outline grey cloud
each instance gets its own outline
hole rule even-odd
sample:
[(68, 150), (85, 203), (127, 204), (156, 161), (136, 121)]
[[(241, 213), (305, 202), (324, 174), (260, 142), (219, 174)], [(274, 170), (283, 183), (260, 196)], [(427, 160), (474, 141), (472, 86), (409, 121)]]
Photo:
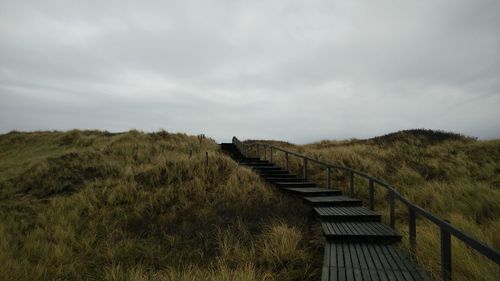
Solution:
[(134, 128), (146, 130), (164, 129), (192, 133), (203, 133), (221, 140), (229, 140), (232, 134), (247, 138), (273, 138), (301, 142), (331, 138), (368, 137), (400, 129), (420, 127), (449, 130), (486, 138), (500, 137), (500, 47), (500, 3), (496, 1), (371, 1), (228, 1), (216, 3), (203, 1), (80, 1), (72, 3), (65, 1), (0, 1), (0, 131), (48, 129), (96, 128), (114, 131)]

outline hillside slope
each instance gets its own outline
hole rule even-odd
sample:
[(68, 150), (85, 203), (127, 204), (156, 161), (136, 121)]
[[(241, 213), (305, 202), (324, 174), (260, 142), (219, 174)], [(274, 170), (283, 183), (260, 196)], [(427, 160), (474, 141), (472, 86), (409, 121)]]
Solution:
[[(147, 134), (135, 131), (117, 134), (96, 131), (11, 133), (0, 136), (0, 280), (317, 280), (321, 262), (321, 250), (320, 231), (309, 227), (302, 202), (281, 195), (262, 183), (256, 174), (245, 168), (240, 167), (228, 157), (220, 153), (214, 141), (207, 139), (200, 142), (197, 137), (163, 132)], [(205, 166), (205, 151), (209, 152), (208, 166)]]
[[(482, 141), (452, 133), (427, 130), (407, 130), (365, 140), (325, 141), (304, 145), (287, 144), (285, 148), (328, 162), (348, 166), (375, 176), (392, 184), (410, 200), (445, 219), (496, 249), (500, 249), (500, 238), (498, 234), (500, 229), (500, 140)], [(453, 260), (454, 280), (499, 280), (500, 271), (497, 265), (470, 250), (462, 243), (453, 241)], [(439, 242), (439, 230), (433, 225), (418, 219), (417, 235), (418, 247), (417, 258), (433, 278), (440, 279)], [(397, 227), (401, 233), (407, 233), (407, 211), (402, 205), (397, 205), (396, 216)], [(386, 223), (388, 214), (388, 202), (386, 194), (382, 188), (378, 188), (376, 194), (376, 209), (386, 215)], [(312, 180), (325, 184), (326, 178), (325, 171), (318, 166), (311, 163), (308, 173)], [(356, 196), (368, 202), (368, 181), (356, 180)], [(348, 184), (348, 175), (334, 171), (334, 183), (345, 188)], [(295, 173), (301, 174), (301, 162), (294, 157), (290, 157), (290, 166)], [(284, 163), (283, 154), (278, 153), (272, 157), (276, 163)], [(279, 146), (275, 141), (263, 141)]]

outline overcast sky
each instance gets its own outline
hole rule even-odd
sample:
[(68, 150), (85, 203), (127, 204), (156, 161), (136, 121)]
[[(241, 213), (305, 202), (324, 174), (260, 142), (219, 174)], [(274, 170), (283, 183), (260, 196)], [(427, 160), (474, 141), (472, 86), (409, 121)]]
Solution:
[(325, 139), (365, 138), (409, 128), (426, 128), (447, 130), (487, 139), (500, 137), (500, 1), (441, 0), (395, 1), (290, 1), (184, 1), (46, 1), (0, 0), (0, 134), (12, 130), (83, 129), (128, 130), (133, 128), (148, 131), (162, 128), (170, 132), (203, 133), (220, 141), (227, 141), (232, 137), (278, 139), (301, 143)]

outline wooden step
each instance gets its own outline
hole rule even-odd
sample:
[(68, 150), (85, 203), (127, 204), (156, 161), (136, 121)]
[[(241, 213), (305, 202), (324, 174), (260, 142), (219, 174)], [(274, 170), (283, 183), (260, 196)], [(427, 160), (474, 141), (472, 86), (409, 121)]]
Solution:
[(336, 195), (340, 195), (342, 191), (338, 190), (330, 189), (318, 187), (301, 187), (303, 188), (297, 187), (299, 188), (282, 188), (282, 190), (298, 195), (303, 196), (324, 196), (331, 195), (329, 196)]
[(403, 253), (396, 245), (346, 242), (340, 242), (326, 241), (325, 246), (321, 281), (346, 280), (385, 280), (418, 281), (429, 280), (423, 271), (416, 267), (409, 256)]
[(313, 207), (328, 206), (333, 206), (331, 207), (340, 206), (360, 206), (362, 205), (362, 201), (360, 199), (343, 196), (316, 196), (314, 197), (305, 197), (304, 199), (306, 203), (313, 206)]
[(275, 176), (290, 175), (290, 173), (288, 171), (284, 170), (256, 170), (260, 175), (267, 176)]
[(285, 171), (283, 170), (279, 167), (273, 165), (271, 166), (263, 166), (251, 167), (254, 168), (256, 170), (265, 172), (270, 171)]
[(278, 167), (273, 164), (269, 163), (262, 163), (248, 162), (250, 163), (245, 163), (244, 165), (254, 168), (265, 167)]
[(277, 182), (304, 182), (304, 179), (300, 178), (298, 178), (294, 175), (290, 175), (288, 176), (274, 176), (264, 177), (265, 180), (272, 183)]
[(254, 157), (246, 157), (241, 160), (239, 161), (242, 162), (255, 162), (264, 161), (268, 162), (265, 160), (261, 160), (260, 158)]
[(278, 187), (280, 188), (305, 187), (316, 187), (316, 184), (311, 182), (303, 182), (305, 181), (299, 182), (288, 181), (284, 181), (282, 182), (274, 182), (273, 184)]
[(401, 240), (401, 236), (392, 229), (389, 226), (379, 222), (325, 222), (321, 222), (325, 237), (329, 240), (340, 241), (365, 242), (373, 242), (384, 243), (397, 242)]
[(320, 217), (321, 221), (374, 221), (378, 222), (382, 219), (380, 215), (364, 207), (360, 207), (353, 206), (351, 207), (319, 207), (313, 208), (316, 214)]
[(267, 162), (269, 161), (257, 160), (240, 160), (239, 163), (242, 164), (246, 165), (259, 164), (268, 164), (272, 165), (274, 164)]

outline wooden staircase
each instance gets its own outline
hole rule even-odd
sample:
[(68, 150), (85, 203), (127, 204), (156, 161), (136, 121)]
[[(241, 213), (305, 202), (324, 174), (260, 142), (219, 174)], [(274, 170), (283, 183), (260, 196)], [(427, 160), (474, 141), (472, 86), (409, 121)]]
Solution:
[(324, 260), (322, 270), (322, 280), (399, 280), (403, 281), (422, 280), (428, 280), (424, 273), (416, 267), (409, 257), (395, 245), (402, 239), (400, 235), (387, 225), (381, 222), (381, 216), (375, 212), (362, 206), (361, 200), (354, 198), (343, 196), (340, 189), (319, 187), (314, 183), (303, 179), (265, 160), (253, 157), (245, 157), (233, 143), (223, 143), (220, 148), (241, 164), (250, 167), (269, 183), (282, 191), (301, 198), (312, 208), (322, 226), (325, 238)]

